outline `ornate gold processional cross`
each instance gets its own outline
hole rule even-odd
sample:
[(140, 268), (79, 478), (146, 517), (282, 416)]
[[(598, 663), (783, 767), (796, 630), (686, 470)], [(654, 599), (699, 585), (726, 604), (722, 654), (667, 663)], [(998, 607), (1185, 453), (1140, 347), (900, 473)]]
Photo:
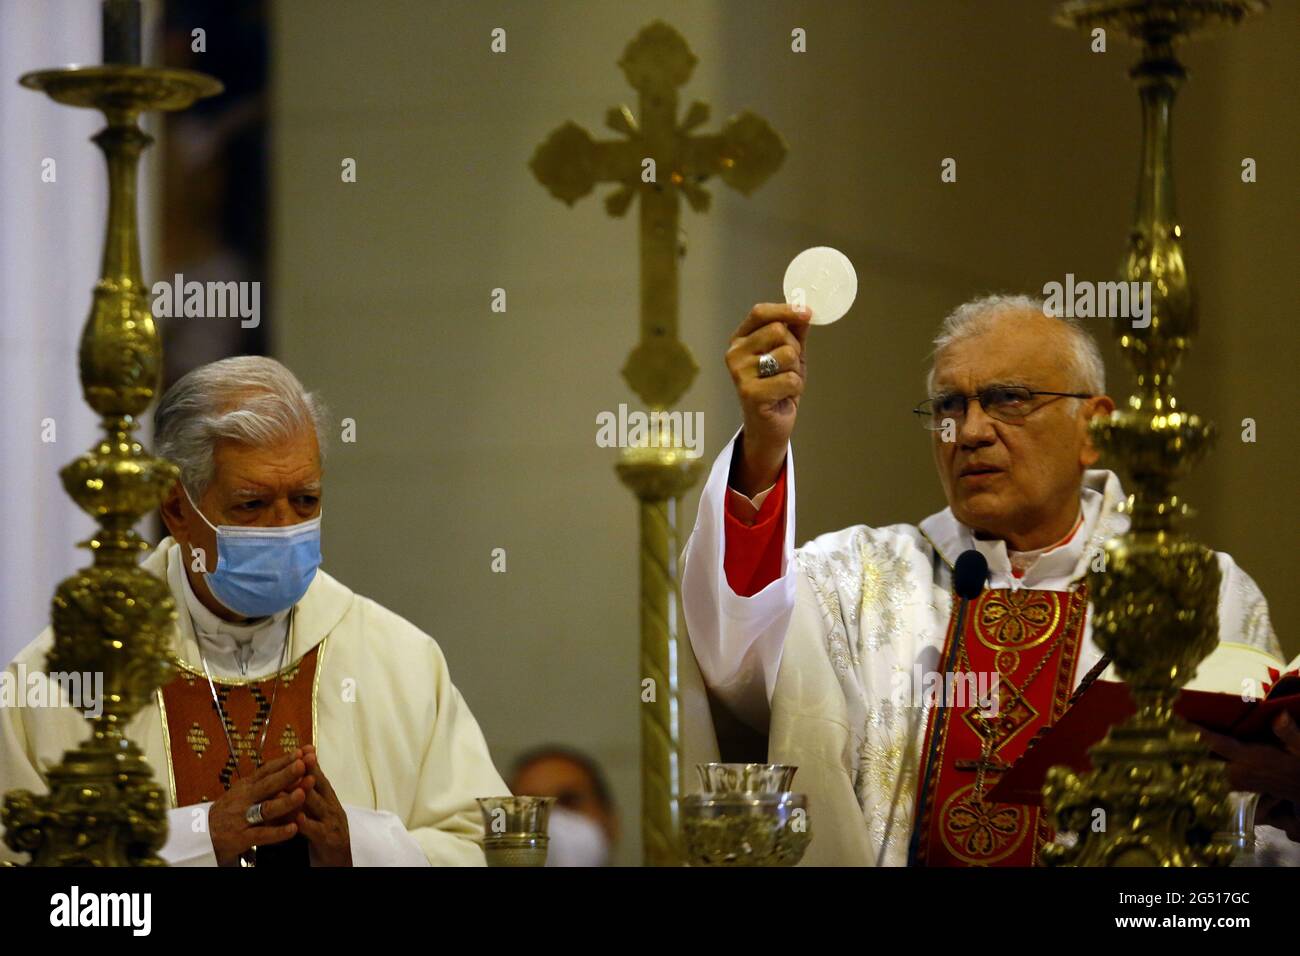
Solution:
[[(728, 121), (718, 135), (690, 135), (710, 117), (707, 104), (694, 100), (679, 123), (677, 90), (687, 82), (697, 61), (681, 35), (660, 20), (645, 27), (629, 44), (618, 64), (639, 95), (637, 115), (624, 105), (607, 111), (606, 125), (626, 138), (598, 141), (572, 121), (560, 127), (536, 150), (529, 167), (552, 195), (570, 205), (606, 181), (619, 185), (604, 201), (608, 214), (623, 217), (634, 198), (640, 197), (640, 340), (621, 369), (624, 379), (654, 413), (672, 407), (689, 388), (699, 367), (678, 335), (678, 321), (679, 195), (697, 212), (707, 212), (711, 196), (700, 184), (714, 175), (747, 196), (778, 169), (787, 149), (765, 120), (745, 111)], [(642, 765), (642, 831), (646, 865), (673, 865), (681, 862), (677, 839), (678, 801), (682, 787), (677, 665), (678, 643), (685, 630), (680, 607), (678, 514), (680, 497), (697, 481), (703, 462), (687, 453), (672, 417), (654, 416), (647, 442), (623, 450), (616, 468), (622, 481), (634, 491), (640, 502)]]

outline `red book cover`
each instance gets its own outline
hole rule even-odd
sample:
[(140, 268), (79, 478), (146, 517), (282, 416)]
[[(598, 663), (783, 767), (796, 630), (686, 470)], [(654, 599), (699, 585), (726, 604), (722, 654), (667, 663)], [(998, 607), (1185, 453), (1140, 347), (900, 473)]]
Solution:
[[(1098, 680), (1088, 686), (1054, 726), (1040, 731), (1021, 758), (1002, 776), (989, 794), (990, 802), (1035, 805), (1041, 803), (1041, 792), (1049, 767), (1061, 765), (1082, 773), (1092, 769), (1088, 750), (1102, 739), (1110, 727), (1129, 718), (1136, 712), (1126, 683)], [(1175, 713), (1187, 721), (1245, 742), (1276, 742), (1270, 725), (1284, 709), (1300, 722), (1300, 687), (1293, 681), (1283, 679), (1264, 700), (1243, 700), (1240, 695), (1209, 691), (1183, 690), (1175, 706)]]

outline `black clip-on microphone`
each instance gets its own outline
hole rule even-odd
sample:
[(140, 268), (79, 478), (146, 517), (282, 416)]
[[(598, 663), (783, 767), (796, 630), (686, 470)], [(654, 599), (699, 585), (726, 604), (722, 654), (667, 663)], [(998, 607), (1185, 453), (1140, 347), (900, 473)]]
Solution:
[[(946, 685), (946, 675), (952, 671), (957, 651), (964, 632), (964, 620), (970, 602), (980, 596), (988, 579), (988, 566), (985, 557), (978, 550), (970, 549), (960, 554), (955, 563), (953, 573), (953, 588), (960, 600), (951, 644), (947, 660), (941, 673)], [(926, 757), (924, 778), (921, 782), (917, 811), (909, 844), (908, 865), (914, 866), (919, 848), (920, 830), (925, 814), (925, 803), (932, 772), (939, 735), (937, 725)], [(939, 706), (948, 706), (948, 701), (942, 700)]]

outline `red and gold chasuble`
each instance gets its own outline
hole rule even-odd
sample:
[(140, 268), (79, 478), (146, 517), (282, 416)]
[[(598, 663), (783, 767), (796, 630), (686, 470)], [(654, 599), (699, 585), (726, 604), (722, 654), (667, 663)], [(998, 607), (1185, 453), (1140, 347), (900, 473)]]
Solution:
[[(983, 717), (984, 703), (959, 697), (952, 706), (931, 707), (923, 753), (929, 756), (934, 735), (939, 735), (928, 786), (918, 786), (918, 800), (925, 799), (916, 824), (920, 828), (916, 864), (927, 866), (1034, 866), (1042, 846), (1054, 837), (1038, 806), (987, 803), (983, 799), (1003, 772), (1017, 760), (1040, 729), (1056, 723), (1066, 708), (1072, 687), (1087, 607), (1086, 586), (1071, 591), (988, 589), (969, 604), (961, 637), (954, 635), (957, 606), (956, 600), (941, 661), (955, 660), (955, 671), (998, 676), (997, 712)], [(955, 638), (961, 642), (953, 655)]]
[[(175, 661), (176, 676), (159, 690), (159, 702), (169, 749), (169, 771), (174, 807), (213, 801), (228, 789), (236, 778), (250, 776), (262, 762), (315, 741), (315, 689), (320, 643), (281, 673), (277, 690), (275, 673), (257, 680), (212, 679), (226, 724), (225, 731), (205, 673), (183, 662)], [(257, 752), (266, 729), (264, 752)]]

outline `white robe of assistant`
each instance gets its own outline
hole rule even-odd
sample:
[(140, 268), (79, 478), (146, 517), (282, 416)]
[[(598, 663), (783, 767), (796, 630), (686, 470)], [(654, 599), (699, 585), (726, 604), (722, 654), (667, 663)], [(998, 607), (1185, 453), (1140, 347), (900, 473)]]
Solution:
[[(1116, 475), (1104, 470), (1087, 471), (1081, 491), (1082, 526), (1068, 543), (1044, 554), (1017, 580), (1004, 542), (979, 540), (946, 509), (914, 525), (856, 526), (823, 535), (795, 550), (795, 492), (793, 451), (787, 451), (785, 545), (781, 576), (752, 597), (736, 596), (725, 577), (725, 499), (735, 437), (713, 464), (683, 558), (682, 604), (697, 667), (683, 668), (683, 733), (691, 752), (718, 752), (708, 708), (698, 703), (707, 688), (744, 722), (768, 733), (768, 760), (798, 766), (794, 788), (807, 794), (813, 839), (803, 862), (815, 865), (905, 865), (912, 824), (918, 762), (928, 716), (923, 708), (897, 705), (897, 674), (936, 673), (951, 610), (951, 567), (963, 550), (978, 549), (988, 560), (991, 587), (1065, 590), (1086, 576), (1090, 560), (1104, 541), (1126, 529), (1129, 519), (1116, 509), (1125, 499)], [(1216, 554), (1222, 575), (1219, 599), (1220, 638), (1241, 648), (1236, 658), (1258, 666), (1249, 676), (1262, 675), (1267, 661), (1281, 662), (1265, 599), (1254, 581), (1225, 553)], [(1075, 674), (1076, 685), (1103, 656), (1092, 640), (1090, 606)], [(1287, 853), (1299, 849), (1273, 828), (1259, 828), (1262, 841), (1284, 843)]]
[[(292, 653), (295, 661), (320, 644), (314, 714), (315, 742), (321, 765), (347, 813), (354, 865), (484, 865), (482, 816), (474, 798), (509, 793), (492, 762), (485, 740), (463, 697), (452, 683), (444, 657), (435, 641), (406, 620), (348, 588), (321, 570), (294, 611)], [(87, 736), (89, 726), (79, 710), (68, 707), (0, 707), (0, 792), (17, 788), (46, 792), (44, 773)], [(206, 825), (207, 804), (177, 808), (169, 777), (170, 759), (157, 695), (129, 724), (127, 735), (141, 748), (169, 800), (169, 836), (161, 855), (172, 865), (216, 865)], [(195, 628), (186, 604), (179, 546), (167, 537), (141, 566), (168, 582), (179, 611), (172, 653), (193, 667), (202, 668)], [(13, 675), (43, 673), (54, 635), (48, 628), (9, 665)], [(248, 676), (256, 679), (276, 672), (281, 644), (277, 638), (272, 648), (259, 648)], [(229, 669), (216, 663), (231, 658), (226, 648), (204, 646), (216, 678)], [(0, 860), (26, 860), (8, 849), (0, 839)]]

